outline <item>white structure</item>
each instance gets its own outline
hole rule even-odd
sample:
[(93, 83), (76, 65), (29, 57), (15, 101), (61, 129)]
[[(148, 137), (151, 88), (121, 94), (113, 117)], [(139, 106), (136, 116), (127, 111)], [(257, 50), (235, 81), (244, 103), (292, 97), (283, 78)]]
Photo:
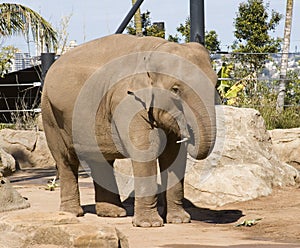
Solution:
[(32, 66), (30, 54), (28, 53), (24, 53), (18, 52), (15, 54), (15, 58), (12, 61), (11, 71), (16, 71), (25, 69)]

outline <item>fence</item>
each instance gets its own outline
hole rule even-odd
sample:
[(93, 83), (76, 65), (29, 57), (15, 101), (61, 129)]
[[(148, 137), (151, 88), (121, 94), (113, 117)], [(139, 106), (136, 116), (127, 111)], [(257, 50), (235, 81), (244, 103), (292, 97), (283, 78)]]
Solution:
[(22, 115), (26, 113), (36, 113), (40, 111), (39, 107), (40, 103), (41, 91), (41, 70), (39, 66), (35, 66), (33, 67), (18, 71), (7, 74), (4, 78), (0, 78), (0, 123), (9, 123), (14, 122), (17, 117)]
[[(300, 53), (289, 53), (288, 60), (288, 74), (286, 78), (282, 79), (280, 75), (280, 69), (282, 53), (278, 53), (274, 54), (270, 53), (221, 53), (211, 54), (213, 67), (218, 74), (219, 79), (217, 86), (222, 98), (226, 98), (226, 94), (231, 96), (229, 98), (237, 95), (237, 91), (239, 91), (239, 95), (245, 98), (249, 98), (256, 94), (260, 95), (269, 94), (277, 95), (279, 89), (279, 85), (282, 80), (286, 81), (286, 94), (289, 99), (296, 98), (292, 101), (287, 101), (285, 107), (300, 105)], [(245, 74), (247, 70), (241, 63), (237, 63), (235, 57), (245, 56), (248, 60), (257, 58), (265, 60), (262, 69), (258, 74), (257, 72)], [(240, 76), (243, 74), (247, 76), (242, 77)], [(248, 106), (252, 108), (256, 106)], [(261, 105), (262, 103), (257, 103)]]
[[(42, 70), (41, 66), (34, 66), (34, 67), (11, 73), (0, 79), (0, 123), (9, 123), (13, 121), (14, 117), (26, 113), (31, 113), (34, 115), (40, 112), (40, 102), (42, 86)], [(230, 86), (247, 79), (243, 78), (237, 77), (234, 72), (239, 65), (234, 63), (233, 60), (234, 53), (217, 53), (211, 55), (214, 70), (219, 74), (219, 83), (228, 81)], [(279, 70), (280, 65), (281, 53), (275, 54), (267, 54), (269, 58), (265, 62), (264, 68), (259, 76), (255, 78), (255, 82), (258, 82), (255, 87), (263, 86), (269, 90), (271, 89), (275, 91), (278, 90), (278, 86), (280, 81)], [(298, 85), (299, 91), (295, 90), (289, 94), (300, 94), (300, 53), (289, 53), (289, 70), (295, 73), (299, 77), (296, 79)], [(224, 67), (224, 64), (228, 65), (233, 64), (233, 72), (225, 77), (219, 73)], [(238, 54), (244, 56), (259, 55), (253, 53)], [(295, 102), (293, 105), (300, 104), (300, 95), (299, 97), (299, 102)], [(247, 96), (247, 87), (245, 87), (244, 92)], [(286, 106), (290, 106), (290, 104), (286, 104)]]

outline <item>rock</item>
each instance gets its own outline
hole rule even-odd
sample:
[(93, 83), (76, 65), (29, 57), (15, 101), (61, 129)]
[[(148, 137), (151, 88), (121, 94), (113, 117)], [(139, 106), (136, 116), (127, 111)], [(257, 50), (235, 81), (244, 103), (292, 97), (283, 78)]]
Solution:
[[(221, 206), (227, 203), (233, 202), (250, 200), (262, 196), (270, 195), (274, 186), (284, 186), (293, 185), (300, 179), (298, 171), (291, 166), (280, 161), (273, 149), (271, 138), (265, 127), (264, 121), (259, 112), (253, 109), (239, 108), (224, 106), (217, 106), (217, 139), (216, 144), (212, 153), (208, 158), (202, 161), (197, 161), (189, 157), (185, 176), (185, 197), (199, 207), (212, 207)], [(119, 189), (123, 199), (131, 194), (133, 190), (133, 183), (131, 163), (127, 158), (126, 160), (116, 160), (115, 165), (115, 173)]]
[(0, 171), (4, 177), (6, 177), (12, 174), (16, 169), (16, 162), (12, 155), (11, 155), (3, 150), (4, 149), (0, 148)]
[(12, 155), (18, 164), (21, 169), (26, 168), (45, 168), (52, 167), (56, 164), (48, 148), (44, 132), (38, 131), (18, 130), (6, 129), (2, 129), (0, 132), (0, 147), (6, 152)]
[(28, 214), (24, 213), (20, 214), (11, 214), (3, 216), (0, 220), (0, 245), (7, 243), (12, 244), (14, 241), (14, 245), (9, 247), (47, 247), (48, 245), (52, 247), (89, 247), (118, 248), (120, 247), (125, 248), (129, 247), (127, 238), (116, 228), (112, 226), (98, 226), (82, 223), (72, 214), (64, 212), (37, 212)]
[(129, 196), (133, 197), (134, 195), (134, 181), (132, 168), (132, 164), (130, 159), (117, 159), (116, 161), (115, 159), (114, 167), (116, 180), (121, 198), (123, 200), (124, 200)]
[(294, 128), (292, 129), (280, 129), (270, 130), (269, 133), (271, 137), (273, 145), (273, 148), (280, 160), (294, 166), (300, 170), (300, 128)]
[(39, 131), (44, 131), (43, 123), (42, 118), (42, 114), (39, 114), (36, 119), (37, 127)]
[(208, 158), (202, 161), (196, 161), (189, 158), (188, 161), (185, 180), (185, 197), (198, 206), (220, 206), (231, 202), (244, 201), (267, 195), (271, 193), (274, 186), (281, 186), (294, 185), (299, 178), (299, 174), (297, 170), (285, 163), (281, 162), (273, 150), (272, 145), (271, 138), (265, 127), (263, 119), (258, 111), (252, 109), (228, 107), (229, 106), (217, 106), (217, 141), (212, 153)]
[(8, 179), (4, 178), (0, 173), (0, 212), (10, 211), (15, 210), (22, 209), (30, 207), (30, 204), (13, 188)]

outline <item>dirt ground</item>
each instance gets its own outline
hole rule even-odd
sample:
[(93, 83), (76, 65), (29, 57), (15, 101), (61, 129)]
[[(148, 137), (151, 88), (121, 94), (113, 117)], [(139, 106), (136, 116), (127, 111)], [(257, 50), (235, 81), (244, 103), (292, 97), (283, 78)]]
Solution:
[[(94, 205), (94, 193), (91, 178), (81, 174), (80, 179), (81, 201), (86, 214), (79, 219), (85, 223), (91, 223), (99, 225), (115, 225), (128, 237), (130, 248), (138, 248), (142, 247), (147, 248), (159, 247), (164, 248), (194, 248), (239, 247), (243, 248), (254, 247), (271, 248), (300, 247), (300, 187), (276, 188), (270, 196), (264, 197), (250, 201), (230, 204), (216, 208), (200, 208), (195, 206), (187, 200), (185, 202), (185, 207), (192, 217), (191, 223), (185, 224), (166, 224), (160, 228), (136, 228), (132, 226), (131, 222), (133, 210), (132, 200), (126, 200), (125, 203), (129, 216), (122, 218), (101, 218), (96, 216)], [(59, 208), (59, 187), (53, 191), (45, 190), (48, 180), (55, 174), (55, 170), (36, 169), (32, 170), (27, 170), (15, 173), (10, 179), (13, 186), (30, 202), (31, 207), (20, 211), (27, 213), (34, 211), (57, 211)], [(256, 225), (249, 227), (242, 226), (238, 227), (235, 225), (245, 220), (258, 218), (262, 218)]]

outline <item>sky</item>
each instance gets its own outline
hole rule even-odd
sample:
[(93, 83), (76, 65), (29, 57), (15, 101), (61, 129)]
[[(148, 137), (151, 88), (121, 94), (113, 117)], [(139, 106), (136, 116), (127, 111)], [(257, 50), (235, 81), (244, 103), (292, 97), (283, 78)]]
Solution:
[[(17, 0), (13, 1), (4, 1), (10, 3), (19, 3), (31, 8), (39, 13), (57, 29), (60, 27), (60, 23), (63, 17), (71, 16), (67, 31), (69, 36), (68, 40), (75, 40), (79, 44), (114, 33), (131, 7), (131, 0), (53, 0), (49, 1), (43, 0)], [(234, 42), (234, 20), (239, 4), (247, 0), (205, 0), (205, 26), (207, 31), (215, 30), (221, 43), (221, 49), (226, 52), (229, 46)], [(165, 21), (166, 35), (170, 34), (174, 35), (179, 24), (184, 22), (189, 14), (189, 0), (145, 0), (141, 7), (142, 12), (149, 10), (151, 13), (151, 22)], [(294, 7), (290, 50), (291, 52), (300, 51), (300, 0), (294, 0)], [(25, 53), (27, 45), (24, 38), (14, 37), (3, 41), (1, 45), (13, 45), (19, 48)], [(272, 0), (263, 2), (269, 2), (269, 10), (273, 9), (281, 14), (285, 14), (286, 0)], [(276, 37), (283, 37), (284, 27), (284, 17), (274, 33), (272, 35)]]

